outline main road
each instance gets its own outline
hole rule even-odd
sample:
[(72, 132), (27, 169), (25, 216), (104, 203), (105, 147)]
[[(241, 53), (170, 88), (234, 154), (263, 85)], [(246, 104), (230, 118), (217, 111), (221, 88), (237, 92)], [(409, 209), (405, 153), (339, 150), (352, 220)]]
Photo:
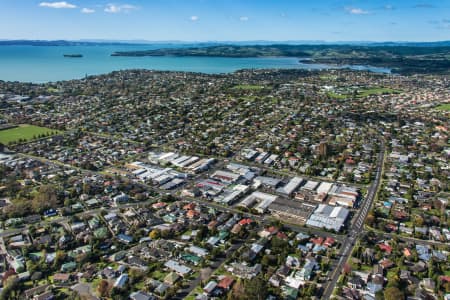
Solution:
[(369, 188), (366, 199), (363, 202), (358, 212), (355, 216), (348, 235), (343, 243), (339, 253), (339, 260), (332, 273), (328, 284), (325, 289), (321, 299), (330, 299), (341, 272), (350, 255), (354, 245), (360, 234), (363, 231), (364, 221), (371, 207), (381, 182), (385, 152), (385, 147), (384, 140), (381, 139), (381, 149), (377, 156), (377, 160), (375, 180)]

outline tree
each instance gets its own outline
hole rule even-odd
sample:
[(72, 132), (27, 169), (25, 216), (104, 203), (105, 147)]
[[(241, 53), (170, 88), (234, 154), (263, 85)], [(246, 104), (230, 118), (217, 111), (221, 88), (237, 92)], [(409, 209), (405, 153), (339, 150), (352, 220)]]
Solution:
[(228, 298), (226, 298), (230, 300), (235, 299), (245, 299), (242, 297), (245, 297), (245, 291), (243, 281), (239, 278), (235, 284), (233, 285), (232, 292), (228, 294)]
[(149, 237), (153, 240), (158, 239), (160, 236), (160, 231), (155, 229), (151, 231), (149, 235)]
[(98, 292), (101, 297), (108, 297), (109, 295), (109, 285), (108, 281), (107, 281), (103, 279), (99, 283), (97, 289)]
[(55, 208), (57, 204), (57, 196), (55, 187), (52, 185), (44, 185), (39, 188), (39, 190), (35, 196), (32, 201), (32, 207), (35, 212), (41, 212), (46, 209), (51, 208)]
[(366, 224), (372, 227), (374, 225), (375, 221), (375, 217), (372, 212), (369, 212), (369, 213), (366, 218)]
[(245, 282), (245, 297), (242, 299), (255, 300), (262, 300), (266, 299), (267, 295), (267, 287), (266, 282), (262, 276), (258, 276), (250, 280), (246, 281)]
[(14, 299), (17, 295), (15, 294), (19, 284), (19, 280), (17, 276), (13, 275), (8, 277), (4, 284), (3, 289), (0, 295), (0, 300)]
[(384, 292), (384, 298), (387, 300), (402, 300), (404, 299), (404, 295), (402, 291), (400, 291), (397, 287), (393, 287), (387, 287)]

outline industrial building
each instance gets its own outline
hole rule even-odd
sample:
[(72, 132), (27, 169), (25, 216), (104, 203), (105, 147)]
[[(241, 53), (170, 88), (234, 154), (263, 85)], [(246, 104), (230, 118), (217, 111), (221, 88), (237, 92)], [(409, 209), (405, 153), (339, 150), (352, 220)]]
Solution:
[(264, 213), (272, 202), (274, 202), (277, 198), (277, 196), (265, 193), (259, 192), (253, 192), (253, 193), (244, 199), (244, 200), (238, 205), (243, 207), (250, 208), (257, 204), (254, 208), (260, 213)]
[(277, 189), (277, 192), (284, 195), (289, 196), (291, 196), (298, 188), (303, 182), (304, 181), (303, 178), (298, 177), (294, 177), (283, 187)]
[(332, 229), (336, 231), (340, 231), (344, 225), (349, 215), (349, 210), (343, 207), (335, 207), (323, 204), (319, 204), (317, 208), (314, 212), (310, 217), (306, 223), (307, 225), (320, 228)]

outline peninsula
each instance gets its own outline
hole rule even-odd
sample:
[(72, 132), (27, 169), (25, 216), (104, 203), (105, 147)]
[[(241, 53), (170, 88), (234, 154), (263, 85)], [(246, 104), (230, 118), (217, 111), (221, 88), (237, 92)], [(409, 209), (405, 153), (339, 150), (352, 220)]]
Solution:
[(198, 56), (203, 57), (207, 56), (240, 58), (251, 57), (298, 57), (302, 63), (321, 63), (337, 65), (367, 65), (391, 68), (393, 72), (404, 75), (417, 74), (449, 74), (450, 66), (450, 47), (447, 43), (433, 44), (399, 44), (392, 43), (388, 44), (350, 45), (285, 45), (221, 45), (205, 47), (173, 48), (166, 48), (138, 51), (120, 51), (112, 53), (111, 56), (134, 56), (138, 57), (149, 56)]

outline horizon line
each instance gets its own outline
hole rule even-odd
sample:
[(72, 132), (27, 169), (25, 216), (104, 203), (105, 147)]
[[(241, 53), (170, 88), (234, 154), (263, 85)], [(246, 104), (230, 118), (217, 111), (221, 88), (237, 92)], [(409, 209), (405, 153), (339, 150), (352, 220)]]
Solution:
[(80, 42), (103, 43), (113, 42), (118, 43), (253, 43), (318, 43), (371, 43), (375, 44), (380, 43), (441, 43), (450, 42), (450, 40), (435, 40), (431, 41), (415, 40), (385, 40), (381, 41), (369, 40), (301, 40), (263, 40), (259, 39), (255, 40), (157, 40), (135, 39), (110, 39), (94, 38), (84, 39), (86, 38), (78, 39), (32, 39), (21, 38), (13, 39), (4, 39), (0, 38), (0, 42), (16, 42), (20, 41), (29, 42)]

